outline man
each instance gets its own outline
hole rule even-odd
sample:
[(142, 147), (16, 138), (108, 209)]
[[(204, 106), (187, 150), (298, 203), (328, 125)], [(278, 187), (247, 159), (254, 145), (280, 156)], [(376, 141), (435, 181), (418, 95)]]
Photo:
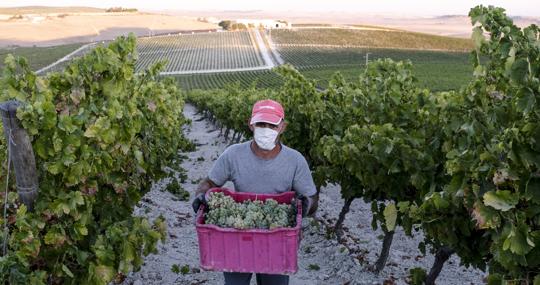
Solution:
[[(279, 193), (295, 190), (302, 201), (302, 211), (304, 215), (314, 209), (316, 190), (308, 165), (304, 157), (299, 152), (280, 143), (279, 137), (286, 129), (285, 115), (282, 107), (278, 102), (271, 100), (261, 100), (254, 104), (249, 126), (254, 135), (254, 140), (230, 146), (220, 156), (211, 169), (207, 178), (200, 183), (196, 193), (196, 197), (192, 204), (195, 212), (199, 209), (200, 204), (204, 202), (204, 193), (212, 187), (222, 186), (228, 181), (232, 181), (236, 191), (243, 192), (268, 193)], [(289, 285), (289, 275), (280, 275), (262, 274), (256, 273), (257, 285)], [(225, 285), (249, 285), (252, 275), (251, 273), (234, 273), (224, 272)]]

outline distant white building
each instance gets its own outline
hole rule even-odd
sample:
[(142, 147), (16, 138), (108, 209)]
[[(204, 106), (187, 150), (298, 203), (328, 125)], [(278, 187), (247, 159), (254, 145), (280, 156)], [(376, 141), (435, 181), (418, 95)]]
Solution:
[(252, 26), (253, 27), (262, 27), (268, 29), (289, 29), (292, 27), (290, 23), (286, 21), (282, 20), (264, 19), (237, 19), (236, 22), (237, 23), (246, 25), (248, 27)]
[(31, 16), (29, 17), (32, 23), (35, 24), (39, 23), (45, 20), (47, 18), (43, 16)]

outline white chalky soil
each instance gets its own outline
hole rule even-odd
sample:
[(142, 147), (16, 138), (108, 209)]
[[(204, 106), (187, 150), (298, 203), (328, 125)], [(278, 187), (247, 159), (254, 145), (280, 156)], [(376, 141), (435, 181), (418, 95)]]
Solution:
[[(382, 244), (380, 238), (381, 230), (372, 231), (370, 205), (356, 199), (351, 206), (351, 210), (346, 219), (345, 226), (349, 231), (347, 235), (357, 240), (351, 248), (352, 253), (334, 239), (328, 240), (325, 236), (325, 226), (318, 227), (306, 219), (303, 228), (303, 238), (298, 255), (299, 271), (291, 277), (290, 285), (339, 284), (406, 284), (410, 268), (419, 267), (429, 270), (434, 258), (429, 254), (423, 257), (417, 247), (422, 238), (419, 232), (413, 238), (407, 237), (401, 229), (397, 228), (386, 269), (378, 276), (368, 270), (368, 266), (375, 263)], [(148, 255), (140, 271), (129, 275), (123, 284), (205, 284), (209, 285), (223, 284), (222, 273), (199, 270), (199, 256), (197, 238), (194, 223), (194, 215), (189, 202), (174, 201), (171, 193), (163, 191), (169, 180), (168, 178), (161, 181), (156, 182), (151, 191), (144, 197), (135, 213), (153, 219), (163, 214), (167, 221), (169, 235), (165, 243), (159, 245), (157, 254)], [(192, 105), (186, 104), (184, 115), (192, 120), (192, 124), (184, 130), (187, 137), (198, 144), (196, 151), (183, 154), (188, 157), (181, 162), (181, 167), (187, 171), (187, 179), (182, 185), (192, 196), (200, 179), (205, 177), (215, 160), (228, 144), (207, 120), (202, 120)], [(445, 265), (436, 284), (481, 284), (486, 273), (459, 265), (459, 258), (453, 256)], [(338, 187), (331, 186), (322, 189), (317, 219), (335, 221), (343, 204)], [(191, 270), (189, 274), (173, 273), (170, 268), (175, 264), (181, 267), (187, 264)], [(318, 266), (318, 271), (312, 268)], [(251, 284), (255, 284), (254, 277)]]

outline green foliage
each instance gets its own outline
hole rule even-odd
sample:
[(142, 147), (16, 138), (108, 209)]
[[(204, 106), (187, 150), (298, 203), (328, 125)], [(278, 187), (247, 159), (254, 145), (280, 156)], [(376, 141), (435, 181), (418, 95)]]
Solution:
[[(357, 80), (348, 83), (341, 74), (334, 75), (323, 92), (315, 88), (315, 83), (288, 66), (277, 69), (286, 81), (281, 89), (260, 94), (255, 91), (222, 90), (211, 93), (193, 93), (192, 102), (213, 114), (222, 114), (213, 118), (236, 130), (245, 129), (245, 120), (226, 118), (227, 114), (236, 114), (234, 97), (248, 105), (243, 107), (244, 115), (249, 116), (249, 107), (255, 98), (273, 98), (284, 105), (288, 127), (282, 138), (285, 143), (304, 154), (314, 172), (314, 177), (318, 186), (328, 183), (340, 184), (344, 198), (361, 198), (372, 203), (375, 227), (381, 224), (386, 232), (402, 225), (409, 235), (414, 227), (422, 229), (426, 235), (422, 247), (429, 244), (433, 250), (448, 246), (460, 256), (462, 263), (483, 269), (490, 267), (490, 284), (511, 280), (528, 283), (537, 282), (540, 263), (540, 121), (540, 30), (535, 24), (522, 29), (513, 24), (500, 8), (479, 6), (471, 10), (470, 15), (474, 27), (473, 38), (475, 48), (472, 52), (474, 80), (459, 91), (433, 94), (419, 87), (410, 63), (378, 60), (370, 64)], [(212, 94), (221, 94), (213, 103)]]
[[(503, 280), (516, 279), (532, 281), (531, 272), (538, 272), (540, 252), (537, 246), (540, 242), (540, 221), (538, 217), (540, 202), (535, 193), (539, 191), (540, 151), (538, 144), (540, 137), (540, 110), (536, 102), (540, 95), (540, 68), (540, 51), (539, 28), (534, 25), (521, 29), (513, 24), (501, 8), (479, 6), (472, 9), (469, 15), (476, 26), (473, 36), (475, 44), (475, 81), (461, 94), (460, 105), (450, 118), (452, 123), (447, 130), (447, 172), (454, 177), (457, 192), (465, 194), (464, 206), (472, 211), (479, 228), (483, 229), (490, 238), (490, 250), (494, 257), (490, 261), (490, 271), (500, 273)], [(484, 33), (490, 35), (486, 39)]]
[(420, 220), (427, 237), (436, 247), (444, 244), (456, 250), (463, 263), (485, 268), (488, 263), (491, 274), (489, 284), (500, 284), (505, 280), (533, 282), (534, 272), (538, 272), (540, 252), (538, 248), (540, 227), (538, 217), (540, 206), (536, 193), (540, 190), (537, 178), (540, 164), (540, 150), (537, 143), (540, 137), (538, 122), (540, 114), (536, 100), (540, 93), (540, 84), (538, 79), (540, 58), (539, 29), (535, 25), (522, 29), (514, 25), (501, 8), (479, 6), (472, 9), (469, 15), (474, 26), (473, 39), (476, 49), (472, 52), (475, 78), (472, 83), (458, 93), (446, 93), (438, 103), (439, 112), (438, 121), (442, 131), (443, 149), (446, 158), (445, 171), (451, 178), (441, 192), (430, 193), (421, 206), (413, 211)]
[[(469, 61), (470, 56), (469, 52), (448, 52), (440, 51), (406, 50), (382, 48), (338, 47), (306, 46), (279, 46), (280, 55), (284, 61), (293, 65), (307, 78), (315, 80), (318, 87), (327, 88), (333, 74), (339, 72), (349, 81), (357, 80), (358, 76), (365, 71), (366, 53), (369, 53), (369, 62), (378, 59), (390, 58), (395, 61), (410, 60), (413, 64), (413, 71), (418, 80), (418, 84), (433, 91), (458, 90), (472, 80), (473, 69)], [(271, 77), (267, 75), (263, 82), (270, 81)]]
[[(303, 153), (314, 172), (315, 183), (319, 186), (329, 182), (340, 184), (344, 198), (361, 197), (368, 201), (373, 201), (374, 225), (388, 223), (384, 229), (392, 230), (398, 225), (403, 225), (410, 233), (412, 225), (408, 215), (404, 215), (407, 207), (402, 202), (420, 201), (424, 193), (433, 188), (439, 178), (438, 167), (440, 163), (439, 143), (433, 135), (437, 128), (431, 123), (433, 104), (428, 92), (417, 87), (411, 72), (411, 64), (386, 60), (378, 60), (370, 65), (357, 81), (348, 83), (338, 74), (333, 77), (327, 90), (322, 92), (317, 90), (314, 83), (289, 66), (281, 67), (275, 70), (286, 80), (284, 86), (276, 92), (268, 91), (262, 94), (255, 90), (241, 90), (233, 89), (205, 92), (200, 91), (190, 92), (189, 99), (211, 118), (237, 131), (245, 129), (252, 105), (257, 99), (270, 98), (279, 101), (284, 107), (288, 126), (282, 137), (283, 143)], [(385, 211), (386, 200), (393, 200), (389, 209)], [(249, 137), (251, 132), (245, 131), (245, 137)]]
[(250, 116), (252, 107), (255, 102), (266, 97), (270, 97), (269, 92), (261, 91), (254, 89), (240, 90), (232, 86), (223, 90), (216, 90), (208, 91), (196, 90), (188, 93), (187, 100), (194, 104), (204, 113), (207, 118), (220, 123), (222, 127), (235, 130), (240, 133), (245, 137), (252, 137), (251, 132), (248, 127), (248, 123)]
[(409, 270), (409, 277), (410, 281), (409, 284), (414, 285), (423, 285), (427, 276), (426, 270), (422, 268), (416, 267)]
[(9, 241), (8, 254), (0, 258), (0, 279), (11, 284), (38, 284), (53, 283), (76, 284), (107, 284), (114, 279), (119, 280), (129, 272), (140, 268), (143, 256), (156, 251), (156, 242), (165, 238), (166, 225), (162, 217), (150, 223), (147, 219), (132, 216), (133, 208), (150, 187), (150, 182), (163, 176), (163, 169), (187, 143), (179, 131), (186, 120), (182, 117), (183, 99), (172, 80), (155, 80), (162, 65), (157, 65), (139, 75), (135, 75), (135, 36), (117, 39), (106, 47), (101, 46), (71, 63), (63, 72), (50, 74), (42, 79), (31, 72), (25, 58), (7, 57), (0, 88), (2, 101), (14, 99), (24, 102), (17, 115), (30, 136), (36, 159), (40, 191), (34, 213), (27, 212), (24, 205), (10, 209)]
[(82, 46), (82, 43), (76, 43), (72, 44), (60, 45), (55, 46), (45, 47), (28, 47), (6, 48), (0, 48), (0, 72), (2, 72), (4, 65), (5, 58), (10, 54), (17, 56), (25, 57), (28, 61), (30, 69), (35, 70), (42, 68), (56, 61), (70, 53), (74, 51), (78, 48)]
[(314, 119), (316, 108), (320, 107), (321, 94), (317, 91), (314, 81), (308, 80), (290, 65), (284, 65), (274, 70), (285, 79), (285, 83), (276, 95), (274, 95), (275, 99), (283, 105), (286, 116), (286, 120), (288, 123), (286, 131), (281, 137), (284, 143), (290, 146), (304, 155), (311, 167), (315, 162), (312, 156), (312, 151), (314, 144), (318, 139), (312, 136), (318, 134), (312, 131), (318, 129), (317, 123)]
[(386, 206), (383, 212), (385, 225), (388, 231), (392, 231), (395, 229), (397, 217), (398, 212), (397, 211), (395, 204), (392, 203), (387, 205)]
[(171, 182), (166, 186), (166, 190), (182, 201), (188, 201), (190, 196), (189, 192), (184, 189), (180, 184), (177, 179), (173, 178)]
[(237, 23), (233, 21), (229, 20), (223, 20), (218, 23), (218, 26), (222, 27), (225, 30), (230, 31), (239, 30), (243, 30), (247, 29), (246, 25), (242, 23)]
[(218, 26), (222, 27), (225, 30), (230, 30), (231, 28), (232, 21), (230, 20), (223, 20), (218, 23)]
[(275, 199), (268, 199), (264, 201), (258, 200), (247, 200), (241, 203), (235, 202), (231, 196), (228, 196), (218, 192), (216, 193), (211, 193), (208, 203), (209, 210), (206, 214), (206, 223), (217, 225), (221, 227), (226, 227), (240, 229), (272, 229), (282, 227), (291, 227), (295, 225), (295, 208), (290, 204), (279, 204)]
[(181, 267), (177, 264), (173, 264), (171, 268), (171, 270), (173, 273), (185, 275), (189, 273), (190, 272), (190, 268), (189, 265), (186, 264)]
[(187, 265), (182, 266), (180, 269), (180, 273), (183, 275), (185, 275), (189, 273), (190, 272), (190, 268), (189, 265), (185, 264)]
[(171, 268), (171, 271), (174, 273), (178, 274), (180, 272), (180, 268), (178, 264), (173, 264)]
[(309, 264), (308, 266), (308, 270), (315, 271), (316, 271), (320, 270), (320, 266), (317, 264)]
[(244, 89), (254, 87), (262, 89), (265, 88), (277, 88), (281, 86), (283, 82), (282, 78), (274, 72), (270, 70), (254, 70), (250, 71), (240, 71), (236, 72), (214, 73), (200, 74), (178, 75), (174, 76), (181, 88), (188, 91), (198, 89), (205, 90), (226, 88), (231, 85), (237, 85)]
[[(416, 88), (416, 79), (412, 76), (410, 63), (394, 62), (390, 60), (379, 60), (370, 64), (364, 74), (360, 76), (359, 80), (350, 85), (340, 84), (331, 86), (327, 92), (333, 92), (333, 88), (339, 88), (336, 96), (341, 96), (345, 104), (325, 104), (325, 112), (336, 115), (335, 124), (342, 124), (342, 130), (333, 127), (334, 131), (325, 131), (329, 134), (322, 137), (318, 150), (326, 164), (337, 171), (326, 171), (328, 181), (340, 183), (344, 197), (360, 197), (369, 202), (373, 202), (374, 219), (384, 224), (388, 220), (384, 230), (391, 231), (396, 225), (403, 225), (409, 233), (412, 224), (395, 208), (398, 202), (419, 200), (430, 189), (436, 186), (439, 142), (433, 135), (436, 129), (432, 122), (431, 104), (428, 91)], [(390, 204), (393, 210), (384, 210), (387, 199), (395, 202)]]

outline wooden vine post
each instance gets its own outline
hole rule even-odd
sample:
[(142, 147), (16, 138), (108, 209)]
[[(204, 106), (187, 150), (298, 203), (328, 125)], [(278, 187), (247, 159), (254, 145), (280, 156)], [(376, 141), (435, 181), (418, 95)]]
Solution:
[(18, 107), (22, 104), (18, 101), (13, 100), (0, 103), (0, 112), (2, 116), (3, 126), (5, 136), (8, 149), (8, 155), (10, 155), (13, 166), (15, 172), (16, 186), (20, 201), (25, 204), (29, 211), (33, 210), (35, 201), (38, 195), (38, 179), (34, 154), (28, 134), (22, 127), (16, 115)]

